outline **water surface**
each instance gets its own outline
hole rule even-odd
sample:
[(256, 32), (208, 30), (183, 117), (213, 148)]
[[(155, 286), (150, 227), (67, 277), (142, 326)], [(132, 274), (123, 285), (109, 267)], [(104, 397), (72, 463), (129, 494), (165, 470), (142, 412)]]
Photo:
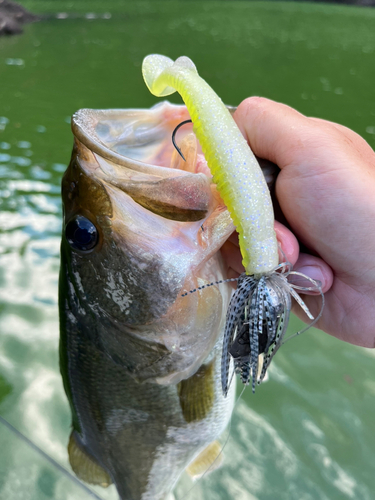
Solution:
[[(118, 498), (114, 489), (84, 488), (70, 475), (66, 447), (71, 419), (58, 368), (57, 287), (61, 222), (60, 180), (71, 155), (72, 139), (69, 123), (71, 114), (79, 108), (115, 108), (148, 107), (157, 101), (143, 85), (140, 68), (144, 55), (157, 51), (173, 58), (186, 54), (194, 60), (201, 74), (227, 103), (235, 105), (250, 95), (262, 95), (288, 104), (307, 114), (338, 122), (355, 130), (375, 147), (375, 63), (375, 9), (292, 3), (190, 1), (136, 2), (98, 1), (51, 1), (20, 2), (37, 13), (68, 12), (76, 14), (75, 18), (51, 19), (28, 26), (22, 36), (0, 39), (0, 413), (22, 436), (0, 422), (0, 497), (9, 500)], [(373, 428), (375, 387), (374, 352), (345, 344), (314, 329), (282, 348), (271, 367), (269, 380), (253, 395), (248, 390), (235, 410), (225, 454), (225, 467), (205, 477), (186, 498), (210, 500), (307, 500), (372, 499), (375, 486), (373, 470), (375, 443)], [(181, 500), (192, 485), (186, 476), (177, 489), (177, 498)], [(46, 454), (39, 453), (22, 435), (31, 440)], [(290, 330), (296, 330), (301, 324), (294, 319)], [(169, 100), (181, 102), (176, 95)]]

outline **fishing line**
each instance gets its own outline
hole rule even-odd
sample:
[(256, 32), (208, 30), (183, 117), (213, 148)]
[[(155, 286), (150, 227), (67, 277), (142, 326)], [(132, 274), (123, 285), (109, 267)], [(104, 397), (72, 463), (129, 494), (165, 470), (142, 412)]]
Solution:
[(219, 459), (228, 443), (229, 439), (231, 435), (232, 425), (232, 421), (234, 412), (244, 392), (247, 387), (245, 384), (233, 407), (231, 415), (228, 426), (228, 433), (226, 438), (218, 454), (215, 459), (206, 470), (196, 481), (193, 485), (180, 500), (186, 500), (192, 491), (203, 480), (206, 475), (214, 465), (218, 459)]
[(228, 279), (212, 282), (198, 287), (182, 294), (181, 293), (181, 297), (184, 297), (188, 295), (196, 292), (205, 288), (215, 285), (223, 284), (224, 283), (238, 281), (238, 278), (232, 278)]
[(99, 496), (93, 491), (84, 484), (76, 477), (72, 474), (60, 464), (51, 457), (32, 441), (11, 424), (3, 417), (0, 414), (0, 421), (4, 426), (35, 451), (49, 462), (63, 474), (80, 487), (93, 498), (97, 500), (103, 500), (103, 498)]

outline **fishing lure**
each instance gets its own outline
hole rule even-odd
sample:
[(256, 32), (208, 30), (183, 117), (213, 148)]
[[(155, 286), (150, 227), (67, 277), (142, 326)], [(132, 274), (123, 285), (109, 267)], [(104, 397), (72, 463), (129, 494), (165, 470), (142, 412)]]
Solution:
[[(259, 355), (264, 354), (263, 363), (258, 382), (263, 380), (272, 358), (283, 342), (291, 308), (291, 297), (295, 298), (312, 322), (309, 327), (318, 320), (323, 311), (314, 319), (307, 307), (296, 291), (316, 290), (320, 292), (324, 303), (324, 299), (319, 283), (293, 270), (289, 263), (279, 264), (279, 250), (274, 229), (274, 214), (270, 194), (257, 160), (226, 107), (209, 85), (200, 77), (194, 64), (188, 57), (183, 56), (174, 61), (163, 55), (151, 54), (144, 59), (142, 67), (143, 78), (151, 93), (159, 97), (168, 95), (178, 91), (185, 102), (193, 123), (193, 130), (199, 141), (218, 190), (229, 211), (239, 235), (239, 242), (245, 271), (238, 279), (238, 286), (231, 299), (228, 309), (224, 334), (221, 381), (223, 393), (227, 395), (231, 379), (229, 375), (231, 358), (234, 363), (234, 372), (239, 374), (243, 384), (248, 384), (251, 376), (253, 393), (258, 375)], [(289, 282), (287, 278), (292, 274), (301, 276), (310, 281), (312, 287), (300, 287)]]

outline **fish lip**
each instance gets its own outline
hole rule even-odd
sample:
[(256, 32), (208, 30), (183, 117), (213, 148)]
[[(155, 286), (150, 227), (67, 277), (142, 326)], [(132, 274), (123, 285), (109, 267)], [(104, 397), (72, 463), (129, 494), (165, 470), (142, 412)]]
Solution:
[(149, 108), (113, 109), (97, 109), (83, 108), (74, 113), (71, 120), (71, 126), (74, 136), (92, 152), (114, 163), (131, 169), (137, 171), (156, 175), (159, 177), (184, 176), (190, 173), (176, 169), (172, 169), (166, 166), (160, 166), (134, 159), (116, 152), (103, 142), (99, 137), (96, 131), (97, 124), (100, 124), (100, 120), (105, 118), (110, 119), (119, 120), (134, 113), (144, 112), (146, 114), (163, 107), (173, 109), (181, 112), (187, 110), (185, 105), (174, 105), (166, 101)]
[(104, 158), (124, 166), (129, 166), (129, 162), (137, 166), (146, 164), (143, 162), (139, 162), (128, 157), (119, 154), (112, 150), (101, 141), (97, 135), (95, 127), (99, 122), (100, 115), (109, 114), (115, 114), (128, 111), (136, 111), (135, 109), (127, 110), (116, 109), (112, 110), (82, 108), (72, 115), (71, 124), (72, 131), (75, 137), (90, 150)]

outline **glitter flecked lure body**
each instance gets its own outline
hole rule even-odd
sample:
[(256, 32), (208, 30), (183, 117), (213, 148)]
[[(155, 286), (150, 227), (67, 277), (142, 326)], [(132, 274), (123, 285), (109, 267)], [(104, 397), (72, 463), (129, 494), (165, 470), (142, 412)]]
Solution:
[(198, 74), (193, 62), (188, 57), (180, 57), (174, 62), (165, 56), (151, 55), (145, 59), (142, 67), (144, 79), (151, 93), (160, 97), (179, 91), (189, 111), (193, 124), (193, 129), (200, 143), (217, 188), (230, 213), (239, 235), (240, 247), (246, 274), (260, 275), (270, 271), (278, 264), (278, 249), (274, 226), (274, 219), (272, 203), (266, 182), (256, 159), (229, 112), (221, 100), (211, 88)]
[(209, 85), (200, 77), (193, 62), (184, 56), (174, 61), (165, 56), (154, 54), (144, 58), (142, 67), (143, 77), (151, 93), (159, 97), (168, 95), (178, 91), (185, 102), (193, 123), (193, 129), (198, 139), (217, 188), (230, 213), (237, 230), (245, 272), (239, 277), (237, 290), (233, 294), (228, 310), (224, 335), (222, 362), (222, 388), (225, 396), (228, 391), (230, 382), (229, 371), (231, 358), (234, 363), (234, 371), (239, 374), (243, 383), (248, 384), (251, 376), (253, 392), (258, 375), (259, 354), (264, 354), (263, 366), (258, 381), (263, 379), (272, 358), (282, 343), (287, 326), (293, 296), (312, 320), (313, 318), (306, 306), (295, 290), (320, 290), (318, 284), (309, 278), (312, 287), (299, 287), (288, 282), (287, 277), (291, 274), (296, 274), (288, 263), (278, 265), (278, 248), (274, 226), (274, 215), (270, 194), (257, 160), (226, 107)]

